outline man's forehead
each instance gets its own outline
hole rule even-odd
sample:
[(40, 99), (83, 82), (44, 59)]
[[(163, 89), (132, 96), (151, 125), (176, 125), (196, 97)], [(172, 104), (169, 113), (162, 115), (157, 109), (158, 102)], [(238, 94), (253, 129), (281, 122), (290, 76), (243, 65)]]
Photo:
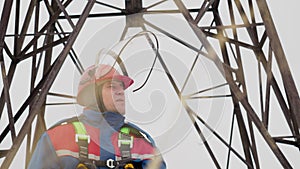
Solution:
[(108, 85), (111, 84), (122, 84), (123, 86), (123, 82), (121, 80), (115, 79), (111, 79), (113, 80), (107, 80), (104, 84)]

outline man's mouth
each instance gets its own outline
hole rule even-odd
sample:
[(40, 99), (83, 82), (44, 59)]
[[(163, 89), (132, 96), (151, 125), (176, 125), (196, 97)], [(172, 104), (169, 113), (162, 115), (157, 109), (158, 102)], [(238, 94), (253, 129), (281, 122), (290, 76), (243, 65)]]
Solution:
[(124, 99), (118, 99), (114, 100), (117, 102), (124, 102)]

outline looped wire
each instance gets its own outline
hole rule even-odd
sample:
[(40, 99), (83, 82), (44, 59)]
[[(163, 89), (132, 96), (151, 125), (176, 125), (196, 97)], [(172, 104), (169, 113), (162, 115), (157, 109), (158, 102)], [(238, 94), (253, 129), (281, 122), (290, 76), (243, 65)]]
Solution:
[[(133, 90), (133, 92), (135, 92), (139, 90), (143, 87), (144, 87), (147, 82), (149, 79), (152, 72), (157, 59), (159, 54), (159, 44), (157, 36), (152, 32), (150, 31), (141, 31), (130, 38), (124, 45), (121, 49), (119, 53), (117, 54), (114, 52), (110, 50), (107, 51), (108, 54), (112, 56), (115, 60), (110, 70), (108, 70), (106, 74), (102, 75), (104, 76), (109, 72), (110, 72), (113, 67), (114, 69), (115, 64), (118, 62), (120, 66), (122, 63), (121, 58), (120, 58), (122, 53), (130, 42), (136, 38), (145, 35), (146, 37), (147, 33), (151, 34), (154, 37), (156, 46), (156, 49), (154, 45), (152, 45), (152, 48), (155, 52), (155, 57), (151, 66), (151, 68), (145, 80), (141, 86)], [(99, 59), (101, 54), (104, 50), (105, 49), (101, 49), (98, 53), (98, 57), (96, 59), (96, 63), (99, 63)], [(147, 38), (149, 38), (148, 35)], [(125, 69), (124, 66), (123, 68)], [(124, 70), (123, 71), (124, 73)]]

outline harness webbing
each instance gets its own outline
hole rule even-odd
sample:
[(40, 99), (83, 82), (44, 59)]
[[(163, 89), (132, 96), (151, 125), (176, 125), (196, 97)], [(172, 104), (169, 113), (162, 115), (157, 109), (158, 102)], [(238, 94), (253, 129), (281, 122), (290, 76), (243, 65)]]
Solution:
[(133, 136), (130, 135), (130, 128), (128, 127), (122, 127), (120, 130), (119, 136), (118, 139), (118, 146), (120, 150), (121, 154), (121, 156), (122, 160), (126, 159), (131, 158), (131, 149), (133, 146)]
[(73, 124), (75, 131), (75, 140), (77, 143), (79, 147), (79, 159), (81, 160), (88, 159), (88, 146), (90, 142), (90, 137), (87, 132), (83, 123), (76, 121), (71, 123)]
[(118, 136), (118, 146), (120, 150), (121, 154), (121, 160), (116, 161), (112, 159), (107, 159), (109, 160), (103, 161), (99, 160), (99, 161), (90, 160), (88, 157), (88, 146), (90, 142), (90, 136), (89, 136), (83, 123), (79, 121), (72, 121), (75, 131), (75, 140), (79, 147), (79, 158), (80, 164), (77, 166), (80, 167), (84, 166), (88, 168), (96, 168), (96, 166), (105, 166), (111, 168), (120, 167), (118, 166), (123, 166), (127, 169), (128, 169), (132, 168), (133, 164), (131, 163), (127, 163), (132, 160), (131, 155), (131, 148), (133, 147), (133, 143), (134, 137), (143, 137), (143, 135), (136, 129), (126, 124), (125, 125), (121, 127), (120, 132)]

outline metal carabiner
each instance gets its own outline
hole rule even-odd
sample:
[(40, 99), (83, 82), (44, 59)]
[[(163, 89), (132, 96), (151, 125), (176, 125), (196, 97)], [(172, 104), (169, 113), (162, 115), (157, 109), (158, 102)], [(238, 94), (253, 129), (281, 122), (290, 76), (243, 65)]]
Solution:
[(112, 159), (108, 159), (106, 162), (106, 166), (110, 168), (115, 168), (114, 162), (116, 162)]

